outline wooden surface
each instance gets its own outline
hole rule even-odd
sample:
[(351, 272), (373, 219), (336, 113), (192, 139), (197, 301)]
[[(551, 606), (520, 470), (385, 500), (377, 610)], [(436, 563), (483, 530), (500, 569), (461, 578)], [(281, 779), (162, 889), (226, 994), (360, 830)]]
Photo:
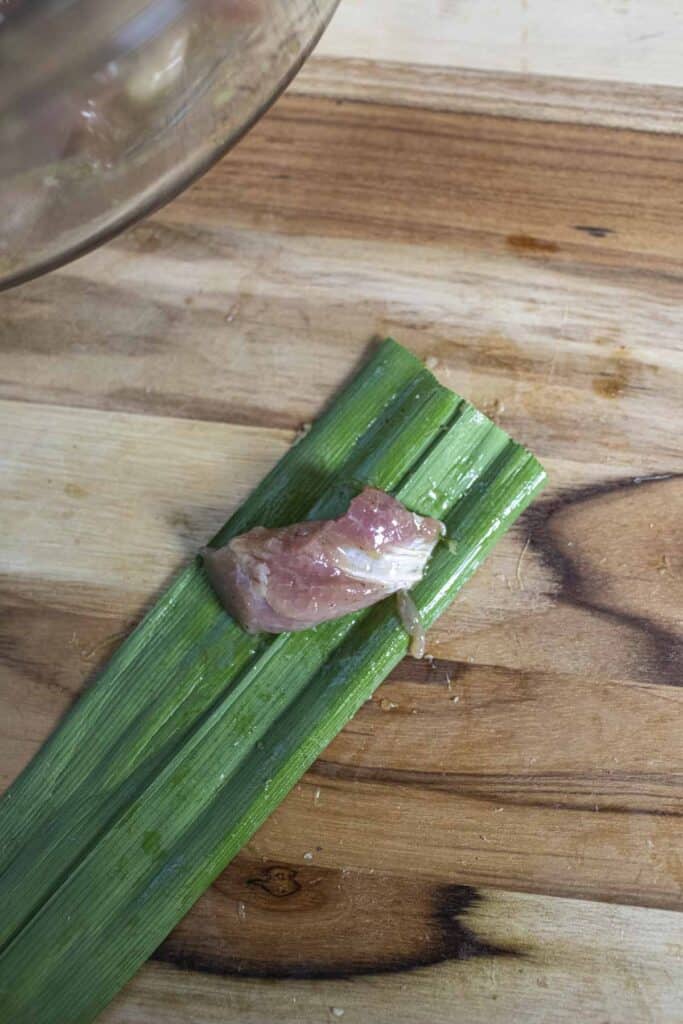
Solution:
[(320, 56), (350, 57), (424, 65), (568, 76), (594, 80), (682, 86), (680, 53), (683, 40), (683, 8), (670, 0), (574, 0), (570, 11), (562, 0), (448, 0), (373, 0), (342, 0), (333, 24), (317, 48)]
[[(534, 449), (550, 471), (551, 485), (429, 636), (430, 662), (404, 661), (102, 1018), (110, 1024), (358, 1021), (364, 1024), (522, 1021), (675, 1022), (683, 1019), (681, 974), (683, 762), (681, 742), (683, 565), (683, 305), (683, 140), (676, 133), (682, 94), (654, 38), (639, 69), (611, 87), (594, 36), (609, 32), (618, 4), (600, 7), (583, 64), (555, 63), (551, 80), (540, 43), (524, 76), (519, 48), (492, 50), (472, 36), (463, 62), (450, 4), (428, 5), (442, 20), (439, 44), (414, 21), (412, 4), (395, 4), (381, 65), (366, 59), (367, 6), (347, 0), (318, 57), (241, 145), (181, 198), (108, 246), (50, 276), (0, 296), (1, 579), (0, 780), (7, 786), (170, 576), (212, 533), (356, 366), (375, 336), (391, 333), (435, 365), (435, 372)], [(628, 30), (677, 32), (671, 6), (631, 2)], [(529, 17), (547, 18), (556, 5), (529, 0)], [(414, 66), (404, 64), (410, 34), (416, 36)]]

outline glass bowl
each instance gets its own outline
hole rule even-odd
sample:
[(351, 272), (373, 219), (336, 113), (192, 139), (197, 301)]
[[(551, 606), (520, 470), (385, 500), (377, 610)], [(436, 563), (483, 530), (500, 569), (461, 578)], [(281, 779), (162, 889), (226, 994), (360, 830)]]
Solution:
[(247, 130), (290, 81), (318, 39), (339, 0), (0, 0), (0, 288), (15, 284), (72, 259), (169, 200), (221, 156)]

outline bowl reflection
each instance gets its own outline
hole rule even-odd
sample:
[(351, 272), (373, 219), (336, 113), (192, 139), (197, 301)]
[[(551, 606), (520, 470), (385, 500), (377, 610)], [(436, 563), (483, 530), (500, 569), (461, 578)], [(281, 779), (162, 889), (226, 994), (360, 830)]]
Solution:
[(79, 255), (171, 198), (215, 161), (249, 128), (295, 74), (333, 13), (338, 0), (116, 0), (4, 0), (0, 8), (0, 288), (17, 283)]

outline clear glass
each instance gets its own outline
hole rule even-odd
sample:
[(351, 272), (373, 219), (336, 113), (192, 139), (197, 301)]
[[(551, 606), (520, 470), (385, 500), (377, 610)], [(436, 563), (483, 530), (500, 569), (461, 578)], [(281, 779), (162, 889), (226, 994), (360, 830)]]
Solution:
[(331, 16), (339, 0), (0, 0), (0, 288), (15, 284), (79, 255), (171, 198), (208, 167), (246, 131), (295, 74)]

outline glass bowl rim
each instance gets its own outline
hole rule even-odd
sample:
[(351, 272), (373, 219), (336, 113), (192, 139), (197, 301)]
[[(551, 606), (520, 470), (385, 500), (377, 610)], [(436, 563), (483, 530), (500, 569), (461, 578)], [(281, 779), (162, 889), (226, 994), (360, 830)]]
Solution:
[(215, 145), (201, 161), (164, 187), (144, 197), (125, 213), (82, 240), (49, 257), (34, 262), (4, 276), (0, 276), (0, 292), (21, 285), (53, 271), (85, 255), (111, 240), (136, 223), (154, 213), (179, 195), (200, 178), (245, 136), (283, 93), (311, 54), (330, 22), (341, 0), (332, 0), (329, 8), (295, 60), (282, 77), (276, 81), (269, 95), (237, 129)]

